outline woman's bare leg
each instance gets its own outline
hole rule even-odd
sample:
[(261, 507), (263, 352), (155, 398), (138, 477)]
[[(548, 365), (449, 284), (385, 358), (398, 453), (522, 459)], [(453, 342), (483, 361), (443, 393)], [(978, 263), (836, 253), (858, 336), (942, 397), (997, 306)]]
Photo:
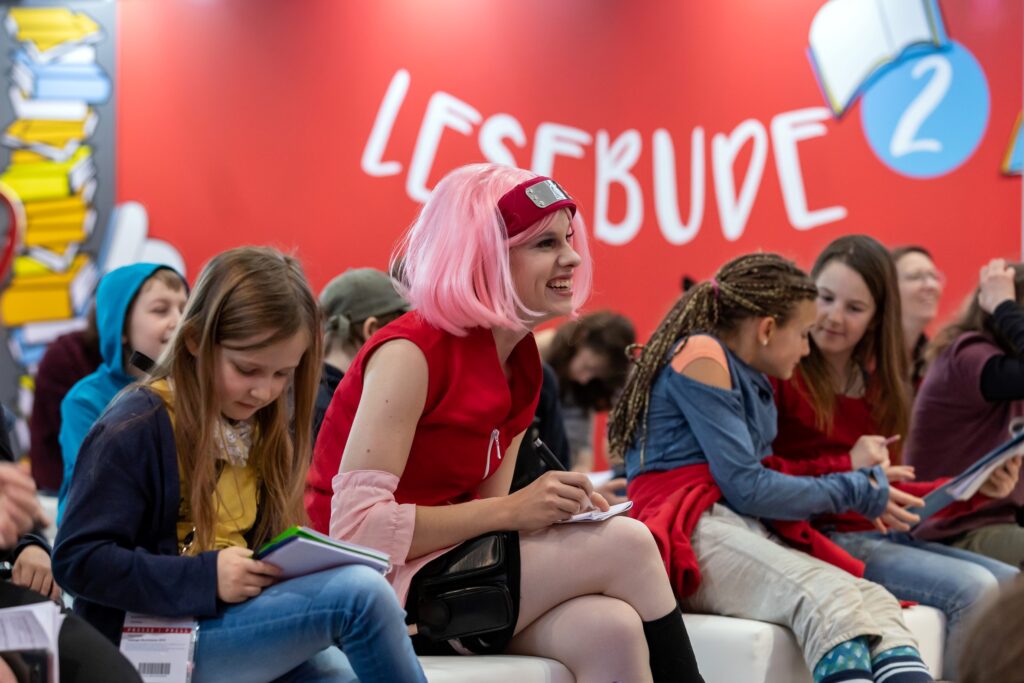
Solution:
[(555, 606), (576, 597), (597, 594), (619, 599), (632, 607), (643, 621), (651, 621), (667, 615), (677, 604), (653, 537), (643, 524), (630, 518), (616, 517), (597, 524), (557, 525), (541, 531), (520, 536), (521, 560), (521, 587), (520, 614), (516, 629), (518, 633)]
[(573, 598), (550, 609), (514, 637), (508, 649), (509, 653), (546, 657), (560, 661), (571, 671), (577, 683), (610, 683), (614, 681), (645, 683), (652, 681), (649, 663), (649, 653), (640, 618), (634, 608), (621, 600), (601, 595), (586, 595)]

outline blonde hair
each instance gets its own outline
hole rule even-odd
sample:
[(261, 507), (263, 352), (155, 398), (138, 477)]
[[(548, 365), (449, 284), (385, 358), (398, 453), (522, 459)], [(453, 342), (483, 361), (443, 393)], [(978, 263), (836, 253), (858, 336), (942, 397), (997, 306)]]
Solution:
[(311, 452), (311, 425), (322, 360), (319, 308), (298, 261), (271, 248), (245, 247), (228, 250), (214, 257), (203, 269), (174, 336), (148, 382), (168, 378), (173, 387), (175, 441), (180, 469), (184, 473), (180, 495), (188, 503), (196, 528), (193, 548), (200, 552), (213, 549), (217, 468), (215, 433), (220, 414), (215, 388), (215, 347), (229, 340), (249, 340), (261, 334), (270, 334), (247, 348), (263, 348), (303, 332), (308, 335), (308, 346), (295, 371), (292, 385), (294, 412), (290, 421), (287, 391), (255, 414), (255, 433), (249, 459), (259, 484), (259, 514), (254, 528), (253, 547), (260, 545), (288, 527), (306, 520), (301, 496)]

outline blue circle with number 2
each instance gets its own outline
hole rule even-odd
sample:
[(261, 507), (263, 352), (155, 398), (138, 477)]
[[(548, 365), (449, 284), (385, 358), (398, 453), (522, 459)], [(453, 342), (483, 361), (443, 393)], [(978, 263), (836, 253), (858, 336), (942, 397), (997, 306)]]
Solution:
[(949, 173), (966, 161), (975, 151), (987, 127), (990, 108), (989, 88), (981, 66), (966, 48), (955, 42), (940, 50), (907, 59), (883, 74), (867, 88), (861, 105), (862, 123), (868, 141), (876, 156), (897, 173), (917, 178), (931, 178)]

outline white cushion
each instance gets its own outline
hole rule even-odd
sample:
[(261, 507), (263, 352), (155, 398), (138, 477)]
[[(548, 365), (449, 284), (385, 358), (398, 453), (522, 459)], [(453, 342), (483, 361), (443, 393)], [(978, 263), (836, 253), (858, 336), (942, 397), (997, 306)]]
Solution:
[(430, 683), (574, 683), (574, 678), (567, 668), (559, 662), (544, 658), (507, 655), (496, 655), (492, 656), (424, 656), (419, 658)]
[[(711, 615), (686, 614), (684, 618), (703, 675), (707, 683), (811, 683), (812, 679), (794, 635), (788, 628), (762, 622)], [(919, 605), (903, 611), (904, 621), (918, 640), (922, 657), (936, 677), (941, 676), (945, 621), (944, 615), (935, 609)]]
[[(792, 632), (785, 628), (767, 623), (712, 615), (686, 614), (684, 618), (705, 683), (811, 683), (811, 677)], [(560, 663), (549, 659), (515, 656), (492, 656), (488, 657), (420, 657), (429, 683), (503, 683), (510, 680), (519, 683), (574, 683), (570, 672)], [(936, 677), (940, 677), (945, 625), (944, 615), (932, 608), (917, 606), (904, 611), (904, 619), (918, 640), (923, 659)]]

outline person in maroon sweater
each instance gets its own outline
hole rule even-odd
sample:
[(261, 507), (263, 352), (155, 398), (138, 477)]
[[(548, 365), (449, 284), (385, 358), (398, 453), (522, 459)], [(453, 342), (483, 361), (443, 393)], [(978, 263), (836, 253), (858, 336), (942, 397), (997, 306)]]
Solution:
[[(899, 464), (899, 437), (906, 434), (910, 405), (896, 269), (887, 250), (873, 238), (857, 235), (841, 237), (828, 245), (816, 261), (811, 273), (818, 288), (818, 321), (812, 332), (811, 353), (803, 359), (793, 380), (775, 383), (779, 420), (772, 465), (790, 474), (818, 475), (878, 465), (886, 467), (890, 481), (903, 481), (898, 486), (915, 495), (923, 495), (938, 486), (940, 482), (913, 482), (913, 469)], [(942, 609), (947, 619), (944, 677), (955, 676), (961, 620), (982, 597), (1018, 573), (1016, 568), (976, 554), (912, 537), (906, 523), (888, 516), (872, 522), (855, 515), (821, 517), (812, 521), (836, 543), (865, 563), (865, 577), (885, 586), (898, 597)], [(1016, 485), (1020, 464), (1016, 459), (994, 473), (976, 498), (952, 507), (955, 514), (979, 505), (987, 498), (1005, 497)]]
[(74, 384), (97, 369), (102, 361), (99, 345), (94, 309), (90, 309), (86, 329), (61, 335), (47, 347), (36, 373), (32, 412), (29, 420), (30, 438), (29, 456), (32, 475), (39, 490), (55, 495), (61, 486), (63, 478), (63, 462), (58, 438), (61, 426), (61, 415), (60, 408), (63, 398)]
[[(984, 454), (1005, 441), (1024, 415), (1024, 275), (1024, 266), (995, 259), (981, 269), (980, 284), (967, 310), (957, 320), (942, 330), (926, 353), (931, 363), (915, 403), (912, 424), (904, 458), (925, 477), (955, 476)], [(1019, 567), (1024, 560), (1024, 529), (1020, 525), (1024, 503), (1024, 483), (1019, 483), (1006, 499), (994, 500), (979, 509), (928, 521), (915, 530), (916, 536), (980, 553)]]

